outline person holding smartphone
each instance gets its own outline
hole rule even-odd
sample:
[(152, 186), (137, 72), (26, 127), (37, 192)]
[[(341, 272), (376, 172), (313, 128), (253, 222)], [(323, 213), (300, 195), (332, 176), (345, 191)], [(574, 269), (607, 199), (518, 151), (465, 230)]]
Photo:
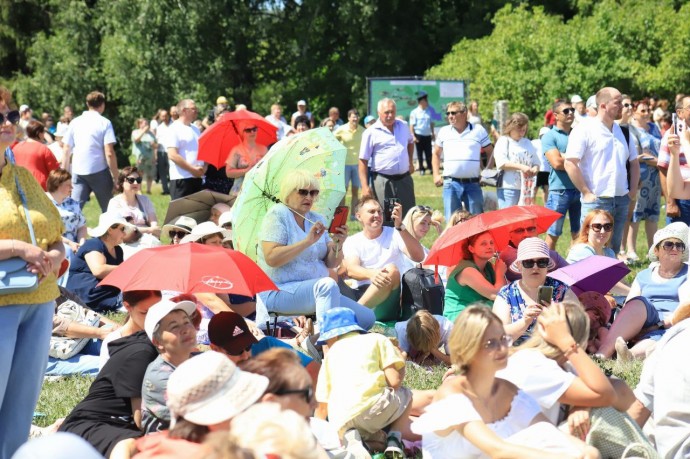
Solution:
[(538, 318), (544, 307), (548, 307), (553, 302), (561, 302), (565, 300), (577, 302), (577, 297), (565, 283), (547, 276), (547, 272), (556, 265), (551, 258), (547, 243), (536, 237), (525, 238), (519, 245), (517, 252), (517, 259), (508, 267), (511, 271), (521, 273), (521, 278), (504, 286), (499, 290), (493, 305), (493, 312), (500, 318), (504, 325), (506, 334), (510, 336), (517, 345), (525, 341), (531, 336)]

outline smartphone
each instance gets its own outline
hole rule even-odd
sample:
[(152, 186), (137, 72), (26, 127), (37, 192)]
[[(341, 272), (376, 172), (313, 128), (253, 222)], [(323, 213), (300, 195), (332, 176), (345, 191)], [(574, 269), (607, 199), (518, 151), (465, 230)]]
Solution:
[(391, 222), (392, 220), (392, 213), (394, 209), (396, 204), (399, 202), (399, 198), (384, 198), (384, 221), (387, 222)]
[(541, 285), (538, 289), (538, 301), (541, 306), (545, 302), (551, 305), (553, 293), (553, 287)]
[(346, 225), (349, 212), (349, 208), (346, 206), (338, 206), (335, 210), (333, 218), (329, 228), (329, 233), (333, 234), (337, 232), (337, 228)]
[(673, 112), (672, 117), (675, 134), (678, 135), (684, 130), (685, 126), (685, 124), (683, 120), (678, 118), (678, 117), (675, 112), (674, 114)]

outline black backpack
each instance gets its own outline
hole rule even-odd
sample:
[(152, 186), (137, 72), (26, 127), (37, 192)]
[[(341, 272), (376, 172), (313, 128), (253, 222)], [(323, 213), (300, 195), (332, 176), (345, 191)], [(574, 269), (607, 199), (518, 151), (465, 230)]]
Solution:
[(422, 268), (413, 268), (404, 273), (402, 280), (402, 307), (403, 311), (409, 311), (410, 315), (416, 311), (424, 308), (433, 314), (439, 315), (443, 315), (445, 290), (443, 285), (440, 280), (436, 284), (435, 279), (434, 271)]

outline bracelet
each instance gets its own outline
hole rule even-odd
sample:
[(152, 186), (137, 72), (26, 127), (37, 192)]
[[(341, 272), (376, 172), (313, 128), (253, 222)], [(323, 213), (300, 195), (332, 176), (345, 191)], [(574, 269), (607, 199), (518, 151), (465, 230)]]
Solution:
[(577, 353), (579, 349), (579, 345), (575, 342), (564, 352), (563, 351), (563, 355), (566, 359), (568, 358), (573, 354)]

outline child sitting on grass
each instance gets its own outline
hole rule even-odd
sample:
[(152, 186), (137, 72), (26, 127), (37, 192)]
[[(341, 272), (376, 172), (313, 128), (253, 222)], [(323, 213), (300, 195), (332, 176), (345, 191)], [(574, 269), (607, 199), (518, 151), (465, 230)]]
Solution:
[[(442, 315), (433, 315), (427, 310), (418, 310), (409, 320), (395, 323), (395, 330), (398, 340), (400, 349), (407, 354), (408, 359), (420, 364), (428, 359), (442, 362), (451, 365), (448, 347), (448, 340), (454, 324)], [(444, 347), (445, 353), (439, 350), (440, 346)]]
[[(377, 443), (386, 444), (386, 457), (404, 458), (401, 437), (410, 440), (417, 440), (421, 438), (410, 431), (410, 416), (413, 411), (413, 392), (402, 385), (404, 375), (405, 363), (401, 354), (388, 338), (379, 333), (367, 333), (356, 321), (354, 312), (347, 308), (339, 307), (328, 310), (324, 315), (318, 344), (326, 344), (330, 347), (320, 370), (316, 392), (316, 399), (320, 404), (320, 413), (327, 413), (329, 421), (338, 429), (341, 436), (349, 443), (360, 440), (360, 436), (372, 447)], [(382, 430), (391, 428), (387, 437)]]

